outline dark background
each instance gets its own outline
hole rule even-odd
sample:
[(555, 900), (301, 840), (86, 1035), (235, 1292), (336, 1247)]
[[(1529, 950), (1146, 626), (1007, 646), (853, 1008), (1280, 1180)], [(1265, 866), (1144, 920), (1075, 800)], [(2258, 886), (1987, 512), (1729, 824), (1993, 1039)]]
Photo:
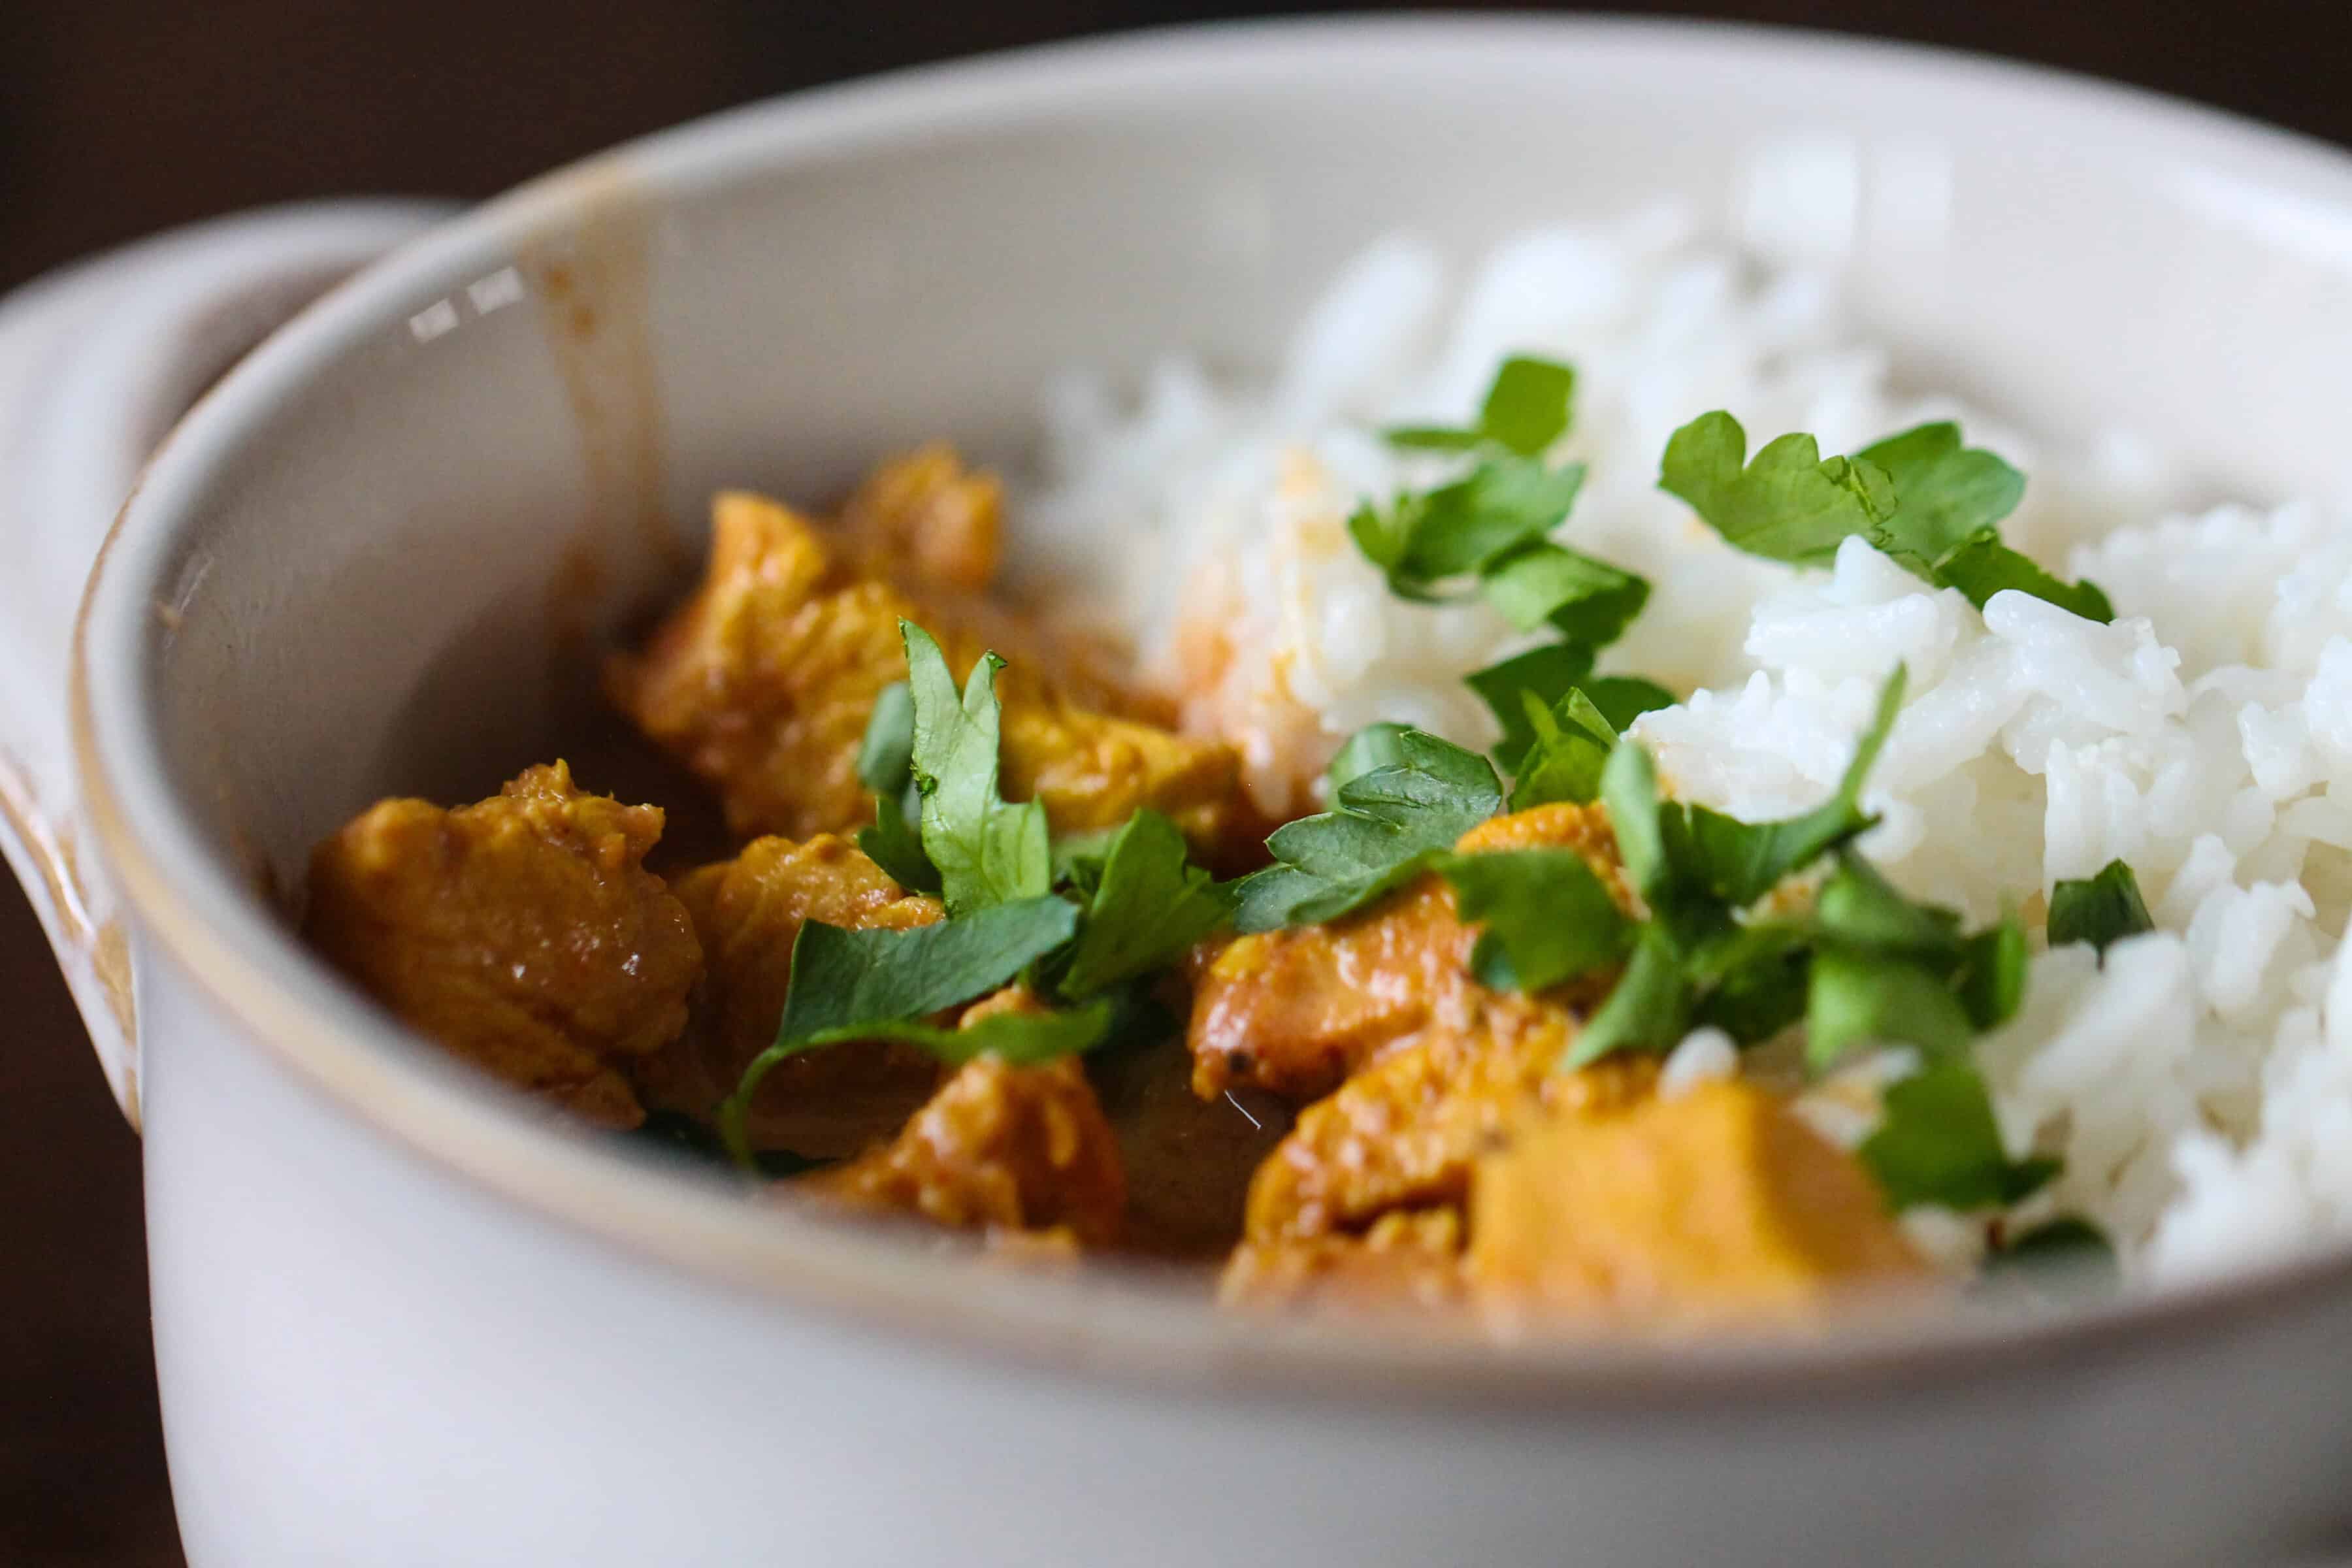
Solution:
[[(1251, 13), (1252, 5), (1073, 0), (798, 5), (710, 0), (600, 7), (589, 0), (419, 0), (340, 4), (295, 0), (0, 0), (0, 289), (86, 252), (168, 226), (255, 204), (360, 191), (478, 196), (624, 138), (726, 105), (876, 69), (1074, 34)], [(136, 1142), (113, 1110), (28, 912), (0, 877), (0, 1563), (178, 1564), (157, 1425), (147, 1334)], [(2074, 68), (2208, 100), (2339, 142), (2352, 141), (2342, 0), (1750, 0), (1718, 5), (1625, 4), (1623, 10), (1728, 16), (1939, 42)]]

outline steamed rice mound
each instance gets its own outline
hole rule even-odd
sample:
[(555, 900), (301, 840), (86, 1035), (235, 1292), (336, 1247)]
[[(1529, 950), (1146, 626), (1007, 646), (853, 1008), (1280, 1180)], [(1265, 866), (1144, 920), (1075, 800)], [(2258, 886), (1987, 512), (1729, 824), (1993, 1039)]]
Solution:
[[(1140, 631), (1140, 653), (1192, 731), (1234, 742), (1257, 805), (1276, 819), (1318, 807), (1321, 769), (1345, 736), (1374, 720), (1401, 720), (1476, 747), (1496, 740), (1495, 721), (1461, 678), (1532, 644), (1484, 603), (1433, 607), (1395, 599), (1345, 530), (1357, 501), (1428, 481), (1429, 459), (1390, 450), (1381, 426), (1455, 418), (1509, 353), (1540, 353), (1577, 366), (1576, 426), (1563, 449), (1590, 470), (1561, 539), (1651, 579), (1651, 607), (1601, 662), (1689, 693), (1635, 726), (1675, 793), (1751, 820), (1810, 808), (1832, 790), (1889, 668), (1908, 665), (1909, 696), (1864, 799), (1885, 819), (1861, 847), (1907, 893), (1991, 920), (2009, 900), (2038, 929), (2052, 886), (2121, 858), (2136, 870), (2158, 929), (2096, 953), (2083, 945), (2036, 954), (2022, 1014), (1978, 1048), (2011, 1151), (2062, 1154), (2066, 1173), (2021, 1219), (2056, 1208), (2098, 1220), (2137, 1281), (2179, 1281), (2352, 1231), (2352, 972), (2340, 942), (2352, 902), (2352, 521), (2308, 502), (2165, 516), (2176, 481), (2123, 433), (2075, 451), (2043, 450), (1950, 399), (1895, 392), (1888, 351), (1860, 339), (1833, 274), (1756, 261), (1663, 208), (1609, 224), (1544, 228), (1500, 246), (1456, 289), (1433, 250), (1397, 237), (1359, 258), (1301, 325), (1271, 381), (1224, 384), (1181, 358), (1160, 363), (1129, 399), (1100, 379), (1073, 375), (1048, 395), (1042, 467), (1025, 503), (1034, 558), (1087, 574), (1105, 620)], [(1841, 452), (1929, 418), (1965, 417), (1972, 442), (2001, 451), (2032, 477), (2024, 506), (2001, 526), (2009, 543), (2108, 591), (2117, 617), (2105, 626), (2013, 592), (1977, 608), (1849, 539), (1828, 571), (1800, 571), (1738, 553), (1655, 487), (1659, 454), (1675, 426), (1712, 406), (1731, 409), (1759, 439), (1801, 428)], [(1688, 1076), (1734, 1070), (1722, 1040), (1696, 1037), (1677, 1056)], [(1966, 1229), (1917, 1212), (1906, 1224), (1932, 1250), (1977, 1245)], [(1822, 1127), (1852, 1142), (1869, 1130), (1821, 1093)]]

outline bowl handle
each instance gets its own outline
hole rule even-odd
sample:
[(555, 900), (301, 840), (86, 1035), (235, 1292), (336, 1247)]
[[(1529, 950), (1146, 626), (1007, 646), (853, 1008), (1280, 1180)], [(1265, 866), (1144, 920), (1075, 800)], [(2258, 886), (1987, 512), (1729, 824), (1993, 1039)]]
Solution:
[(118, 1101), (138, 1125), (137, 1030), (128, 942), (118, 906), (78, 823), (64, 711), (73, 619), (96, 552), (148, 456), (184, 411), (247, 349), (334, 282), (446, 214), (441, 203), (354, 201), (301, 205), (212, 222), (151, 239), (37, 279), (0, 300), (0, 849), (21, 880), (58, 957)]

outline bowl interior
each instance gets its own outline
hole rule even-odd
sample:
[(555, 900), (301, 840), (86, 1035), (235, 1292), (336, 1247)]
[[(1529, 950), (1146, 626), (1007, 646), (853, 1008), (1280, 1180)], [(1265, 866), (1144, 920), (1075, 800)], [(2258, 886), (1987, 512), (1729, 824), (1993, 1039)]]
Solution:
[[(1125, 41), (903, 78), (739, 112), (562, 173), (474, 215), (347, 285), (227, 379), (155, 464), (93, 598), (86, 641), (95, 754), (159, 882), (259, 973), (304, 967), (268, 889), (298, 888), (308, 847), (361, 805), (388, 792), (467, 797), (557, 749), (577, 719), (596, 640), (689, 573), (709, 492), (725, 484), (822, 500), (891, 447), (942, 435), (998, 460), (1020, 456), (1043, 381), (1074, 363), (1138, 370), (1171, 345), (1241, 372), (1270, 364), (1303, 306), (1344, 258), (1386, 231), (1412, 229), (1461, 260), (1525, 226), (1677, 197), (1755, 245), (1847, 260), (1861, 317), (1903, 367), (2063, 437), (2123, 424), (2163, 445), (2217, 488), (2261, 498), (2336, 482), (2352, 358), (2352, 164), (2294, 139), (2122, 91), (1949, 57), (1729, 29), (1502, 22), (1286, 27)], [(1801, 196), (1778, 174), (1809, 168)]]

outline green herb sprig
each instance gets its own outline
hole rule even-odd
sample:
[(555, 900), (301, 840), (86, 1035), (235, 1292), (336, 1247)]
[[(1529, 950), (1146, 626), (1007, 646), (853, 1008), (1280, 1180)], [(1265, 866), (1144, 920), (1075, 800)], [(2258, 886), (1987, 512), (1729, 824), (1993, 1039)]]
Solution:
[[(1182, 834), (1165, 816), (1143, 809), (1113, 833), (1056, 848), (1048, 843), (1042, 806), (1004, 802), (998, 789), (1000, 711), (992, 679), (1002, 661), (985, 655), (960, 693), (936, 641), (911, 623), (901, 623), (910, 674), (902, 699), (883, 694), (860, 752), (860, 777), (879, 797), (877, 824), (860, 837), (898, 862), (877, 858), (904, 886), (935, 868), (947, 918), (908, 930), (852, 930), (808, 921), (794, 942), (787, 995), (773, 1043), (753, 1058), (718, 1110), (721, 1139), (738, 1163), (752, 1167), (748, 1120), (751, 1100), (767, 1075), (793, 1056), (855, 1040), (889, 1040), (912, 1045), (954, 1066), (991, 1052), (1017, 1062), (1048, 1061), (1090, 1050), (1108, 1037), (1122, 1012), (1123, 992), (1167, 967), (1230, 917), (1234, 894), (1192, 863)], [(1043, 1012), (994, 1014), (966, 1029), (943, 1027), (930, 1020), (1024, 976), (1054, 1007)], [(919, 795), (919, 827), (908, 827), (902, 779)]]
[(1780, 436), (1748, 458), (1746, 432), (1733, 416), (1720, 410), (1703, 415), (1674, 433), (1662, 458), (1660, 487), (1686, 501), (1727, 542), (1751, 554), (1797, 564), (1823, 565), (1847, 537), (1860, 536), (1925, 582), (1958, 589), (1980, 609), (1994, 594), (2014, 588), (2094, 621), (2112, 621), (2113, 605), (2095, 584), (2065, 584), (2001, 542), (1997, 525), (2017, 507), (2024, 490), (2024, 477), (1992, 452), (1966, 447), (1958, 424), (1937, 421), (1887, 437), (1853, 456), (1822, 458), (1814, 437), (1800, 433)]

